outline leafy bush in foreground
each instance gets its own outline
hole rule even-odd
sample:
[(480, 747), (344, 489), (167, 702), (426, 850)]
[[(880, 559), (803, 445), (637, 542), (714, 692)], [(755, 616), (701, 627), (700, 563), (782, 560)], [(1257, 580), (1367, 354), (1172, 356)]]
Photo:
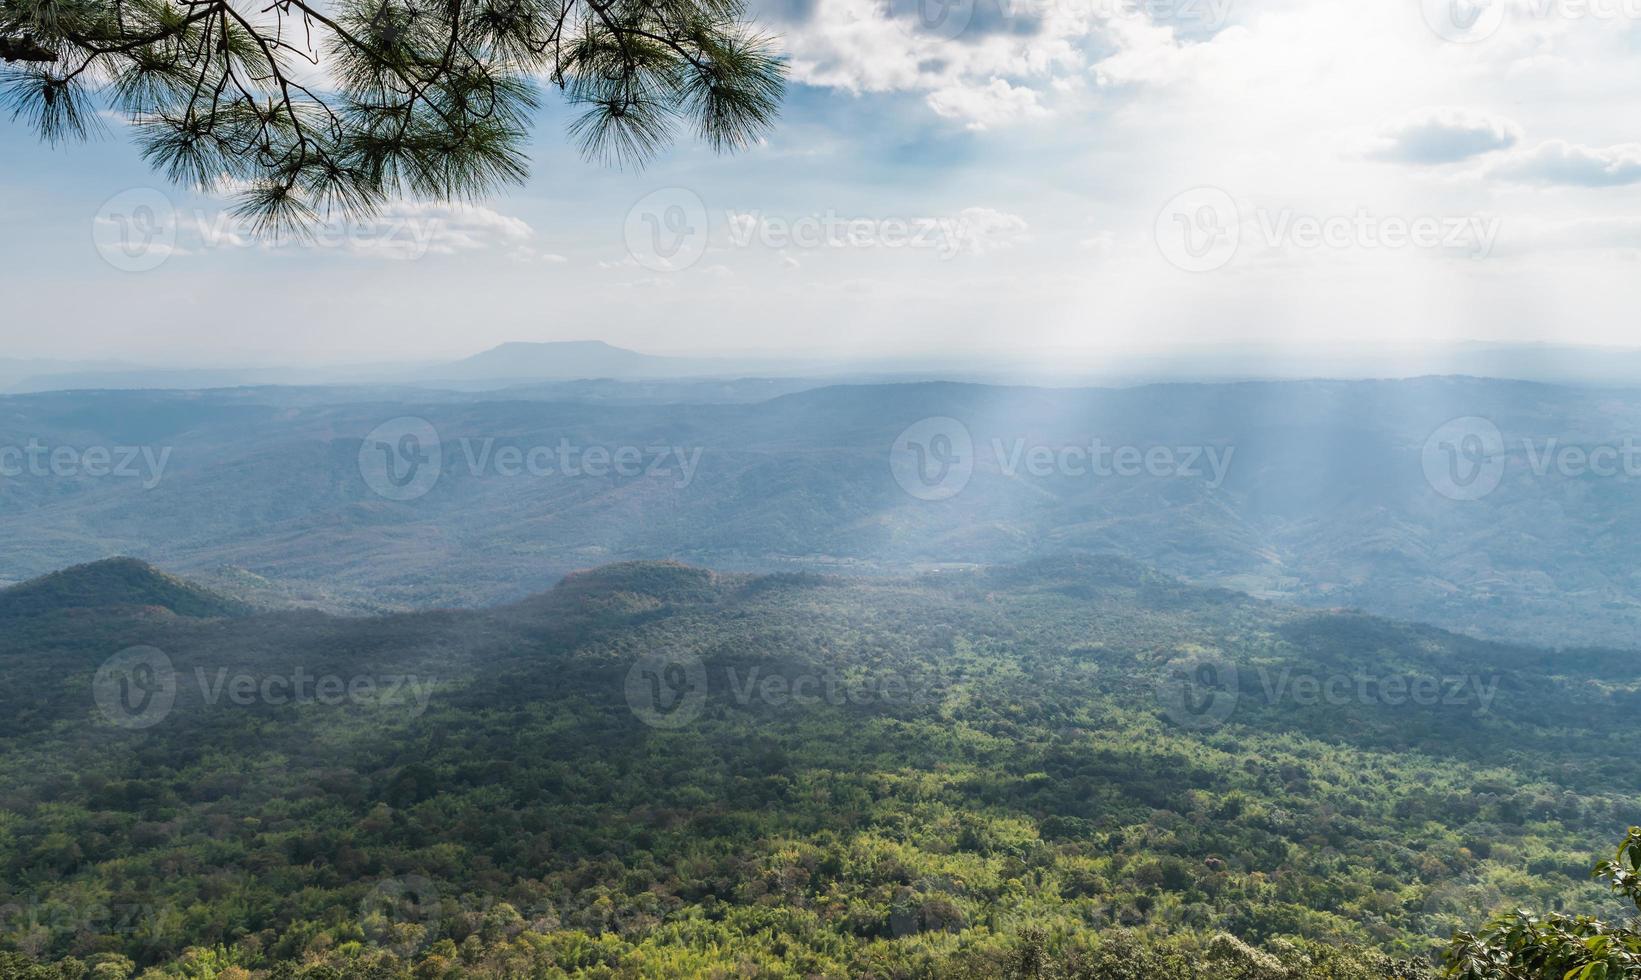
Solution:
[[(1539, 916), (1520, 910), (1494, 919), (1480, 933), (1456, 935), (1450, 948), (1447, 976), (1459, 980), (1536, 980), (1543, 977), (1564, 980), (1609, 980), (1641, 976), (1641, 935), (1632, 924), (1614, 924), (1589, 915), (1570, 916), (1560, 913)], [(1641, 912), (1641, 827), (1631, 827), (1613, 859), (1597, 866), (1596, 874), (1610, 882), (1614, 891), (1631, 900)]]

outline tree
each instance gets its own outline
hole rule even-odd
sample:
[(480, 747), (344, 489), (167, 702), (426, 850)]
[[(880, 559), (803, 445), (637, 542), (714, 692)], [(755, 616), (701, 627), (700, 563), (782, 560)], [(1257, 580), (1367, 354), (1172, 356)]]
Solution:
[[(1447, 976), (1459, 980), (1538, 980), (1543, 977), (1564, 980), (1616, 980), (1641, 976), (1641, 933), (1628, 926), (1609, 923), (1588, 915), (1568, 916), (1558, 913), (1540, 917), (1522, 910), (1494, 919), (1478, 934), (1455, 935), (1449, 950)], [(1641, 827), (1631, 827), (1614, 860), (1601, 863), (1594, 871), (1641, 910)]]
[(266, 5), (222, 0), (0, 0), (0, 100), (50, 142), (83, 138), (97, 127), (99, 99), (130, 118), (146, 159), (172, 180), (204, 190), (236, 193), (235, 211), (264, 231), (300, 230), (322, 215), (362, 216), (396, 195), (471, 200), (527, 176), (523, 143), (542, 80), (584, 109), (570, 130), (588, 156), (613, 163), (644, 163), (686, 126), (717, 151), (735, 150), (758, 138), (774, 121), (784, 89), (784, 62), (745, 22), (743, 0), (269, 0)]

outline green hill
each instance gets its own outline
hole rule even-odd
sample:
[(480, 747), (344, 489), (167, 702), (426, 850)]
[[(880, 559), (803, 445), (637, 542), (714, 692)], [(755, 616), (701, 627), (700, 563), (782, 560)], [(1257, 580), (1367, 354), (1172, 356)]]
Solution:
[(126, 557), (114, 557), (61, 570), (0, 590), (0, 620), (25, 618), (75, 610), (130, 608), (164, 609), (181, 617), (210, 618), (241, 616), (253, 611), (247, 604), (210, 591), (175, 576), (169, 575), (140, 560)]
[[(657, 404), (575, 389), (554, 390), (550, 402), (523, 393), (261, 387), (202, 392), (82, 392), (0, 397), (0, 445), (119, 446), (147, 449), (131, 478), (6, 478), (0, 515), (0, 579), (20, 579), (122, 550), (192, 576), (234, 566), (261, 578), (244, 595), (347, 612), (482, 606), (519, 600), (588, 565), (665, 556), (725, 570), (897, 573), (954, 565), (1011, 564), (1067, 553), (1122, 556), (1186, 580), (1319, 608), (1348, 606), (1481, 636), (1549, 645), (1634, 646), (1641, 629), (1641, 592), (1623, 529), (1641, 522), (1640, 472), (1556, 463), (1599, 458), (1635, 443), (1641, 393), (1460, 377), (1396, 381), (1148, 385), (1125, 389), (1052, 389), (939, 383), (834, 386), (748, 403), (721, 403), (706, 389), (679, 392), (680, 404)], [(423, 418), (439, 434), (439, 476), (421, 497), (400, 502), (379, 496), (360, 471), (360, 447), (374, 428), (403, 415)], [(926, 418), (953, 418), (972, 444), (973, 473), (951, 499), (923, 500), (897, 484), (891, 447), (907, 428)], [(1495, 424), (1505, 443), (1496, 487), (1476, 499), (1451, 499), (1436, 488), (1444, 424), (1471, 417)], [(618, 452), (642, 459), (622, 476), (609, 466), (582, 469), (579, 451)], [(1165, 461), (1118, 473), (1115, 448)], [(552, 463), (507, 473), (507, 458)]]
[[(162, 977), (421, 977), (593, 976), (1255, 978), (1297, 980), (1420, 976), (1430, 957), (1450, 934), (1503, 907), (1608, 909), (1611, 900), (1586, 872), (1635, 815), (1633, 788), (1641, 783), (1641, 666), (1631, 654), (1557, 655), (1349, 613), (1300, 610), (1184, 584), (1129, 562), (1080, 556), (991, 569), (883, 579), (727, 574), (656, 561), (594, 569), (512, 607), (350, 619), (293, 610), (231, 619), (129, 618), (93, 601), (49, 631), (0, 630), (0, 806), (0, 899), (37, 913), (0, 921), (0, 946), (58, 963), (116, 953)], [(137, 726), (92, 695), (130, 646), (163, 653), (164, 703)]]

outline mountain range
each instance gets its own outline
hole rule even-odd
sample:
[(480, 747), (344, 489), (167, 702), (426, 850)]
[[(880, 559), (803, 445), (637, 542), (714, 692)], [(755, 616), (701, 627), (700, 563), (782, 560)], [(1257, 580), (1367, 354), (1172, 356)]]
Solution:
[(529, 384), (590, 380), (655, 381), (701, 379), (777, 378), (786, 382), (864, 383), (956, 380), (980, 383), (1068, 386), (1259, 380), (1373, 379), (1460, 375), (1580, 385), (1641, 386), (1641, 349), (1470, 342), (1410, 345), (1245, 344), (1159, 353), (1142, 350), (1011, 349), (910, 357), (879, 353), (735, 354), (658, 355), (617, 347), (601, 341), (513, 341), (455, 360), (275, 367), (140, 365), (108, 360), (86, 361), (0, 358), (0, 392), (112, 389), (194, 389), (274, 385), (408, 386), (483, 391)]
[[(258, 594), (264, 603), (356, 612), (496, 604), (543, 589), (575, 569), (622, 559), (669, 557), (730, 569), (851, 571), (875, 574), (1020, 561), (1063, 553), (1122, 555), (1196, 582), (1319, 607), (1345, 606), (1482, 635), (1559, 646), (1632, 646), (1641, 624), (1641, 586), (1624, 529), (1641, 520), (1636, 473), (1588, 466), (1638, 435), (1641, 392), (1464, 378), (1368, 382), (1280, 382), (1057, 389), (940, 383), (819, 387), (783, 393), (764, 384), (571, 382), (514, 393), (275, 387), (178, 392), (64, 392), (0, 398), (0, 532), (7, 541), (0, 578), (14, 581), (121, 553)], [(902, 437), (930, 419), (955, 422), (972, 447), (972, 470), (957, 494), (932, 500), (902, 479), (913, 448)], [(1473, 500), (1451, 493), (1443, 469), (1483, 465), (1492, 479)], [(1468, 446), (1476, 425), (1496, 429), (1496, 445), (1480, 461), (1443, 455)], [(420, 461), (410, 497), (384, 482), (383, 464), (407, 466)], [(1119, 448), (1134, 465), (1125, 475), (1111, 468)], [(1105, 454), (1104, 476), (1088, 465), (1091, 449)], [(64, 468), (50, 466), (45, 450), (63, 450)], [(1174, 469), (1148, 467), (1149, 452)]]

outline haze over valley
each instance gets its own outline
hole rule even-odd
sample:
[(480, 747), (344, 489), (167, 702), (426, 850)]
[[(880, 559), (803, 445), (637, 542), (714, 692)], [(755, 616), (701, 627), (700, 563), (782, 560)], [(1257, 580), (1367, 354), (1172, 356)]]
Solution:
[(1641, 980), (1641, 277), (1641, 0), (323, 0), (0, 0), (0, 788), (0, 980)]
[[(1467, 378), (1403, 380), (1159, 384), (1120, 389), (1057, 389), (946, 383), (842, 385), (795, 381), (541, 382), (482, 392), (348, 386), (37, 394), (0, 400), (0, 445), (49, 451), (109, 447), (131, 455), (121, 475), (55, 471), (41, 452), (9, 458), (0, 528), (9, 540), (0, 575), (13, 581), (118, 553), (253, 592), (262, 602), (355, 611), (490, 605), (546, 588), (570, 570), (631, 558), (668, 557), (725, 569), (890, 573), (1021, 561), (1060, 554), (1120, 555), (1192, 581), (1311, 606), (1356, 608), (1487, 637), (1555, 645), (1632, 647), (1641, 607), (1623, 528), (1638, 520), (1637, 391)], [(913, 447), (895, 440), (930, 418), (966, 442), (963, 484), (928, 494), (899, 480)], [(1484, 494), (1433, 482), (1452, 461), (1437, 443), (1478, 434), (1496, 428)], [(400, 435), (418, 435), (424, 464), (409, 497), (373, 479), (365, 459), (387, 426), (396, 467)]]

